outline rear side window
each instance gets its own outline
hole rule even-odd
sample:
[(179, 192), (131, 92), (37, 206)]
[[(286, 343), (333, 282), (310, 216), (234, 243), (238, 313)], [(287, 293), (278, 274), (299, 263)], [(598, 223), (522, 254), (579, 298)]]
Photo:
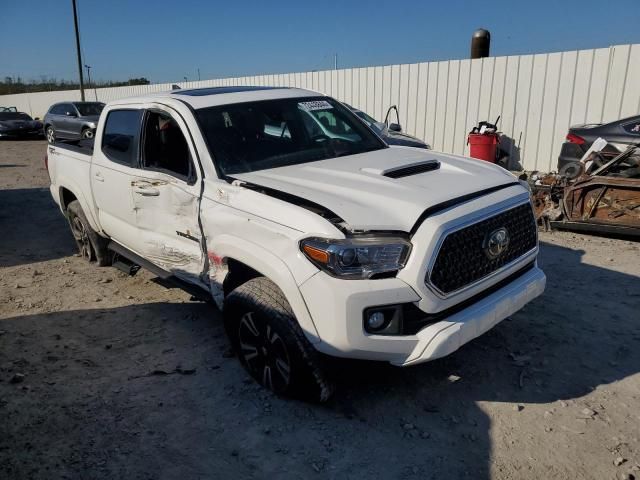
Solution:
[(64, 104), (57, 104), (59, 105), (54, 105), (51, 110), (50, 114), (64, 115), (66, 110)]
[(133, 167), (137, 166), (140, 128), (143, 110), (113, 110), (109, 112), (105, 125), (102, 140), (102, 151), (112, 161)]

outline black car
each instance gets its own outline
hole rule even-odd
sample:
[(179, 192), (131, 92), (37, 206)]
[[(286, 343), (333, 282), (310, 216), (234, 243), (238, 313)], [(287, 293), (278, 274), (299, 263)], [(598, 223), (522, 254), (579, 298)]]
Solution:
[(579, 161), (595, 140), (600, 137), (606, 140), (609, 144), (599, 153), (603, 161), (609, 160), (627, 149), (628, 145), (640, 142), (640, 115), (639, 115), (604, 124), (591, 124), (579, 125), (570, 127), (558, 159), (558, 171), (562, 172), (572, 163)]
[(8, 137), (15, 138), (23, 137), (24, 138), (30, 137), (31, 138), (39, 137), (43, 135), (43, 125), (40, 121), (32, 119), (28, 114), (20, 112), (0, 112), (0, 138)]
[(430, 149), (430, 145), (415, 137), (402, 132), (402, 129), (399, 123), (388, 123), (389, 113), (393, 108), (397, 112), (397, 107), (392, 106), (387, 113), (386, 122), (379, 122), (364, 112), (347, 104), (344, 104), (359, 117), (385, 141), (389, 145), (395, 145), (415, 147), (419, 148)]

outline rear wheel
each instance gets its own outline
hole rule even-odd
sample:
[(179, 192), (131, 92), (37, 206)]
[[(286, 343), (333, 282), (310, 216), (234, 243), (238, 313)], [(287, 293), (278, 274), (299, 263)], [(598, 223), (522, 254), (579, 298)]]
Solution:
[(248, 281), (231, 292), (225, 300), (224, 310), (225, 326), (233, 347), (246, 370), (261, 385), (277, 394), (317, 402), (327, 401), (334, 390), (321, 364), (321, 357), (304, 335), (286, 299), (280, 289), (266, 277), (258, 277)]
[(107, 247), (107, 240), (97, 234), (91, 227), (78, 201), (75, 200), (70, 202), (67, 208), (67, 216), (71, 230), (79, 251), (80, 256), (89, 262), (95, 262), (100, 266), (107, 266), (111, 264), (111, 256)]
[(54, 127), (50, 125), (46, 127), (46, 136), (48, 143), (52, 144), (55, 143), (55, 132)]

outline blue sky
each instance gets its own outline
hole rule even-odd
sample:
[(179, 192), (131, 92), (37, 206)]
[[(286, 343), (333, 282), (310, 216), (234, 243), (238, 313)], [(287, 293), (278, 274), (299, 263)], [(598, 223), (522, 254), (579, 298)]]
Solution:
[[(468, 57), (470, 37), (475, 28), (484, 27), (492, 32), (492, 56), (602, 47), (618, 44), (640, 42), (640, 0), (554, 0), (433, 1), (429, 0), (366, 1), (330, 0), (310, 2), (285, 0), (257, 2), (201, 0), (78, 0), (84, 61), (93, 67), (92, 74), (99, 79), (123, 80), (133, 77), (144, 76), (155, 82), (197, 79), (197, 67), (203, 79), (248, 74), (332, 69), (334, 52), (341, 67), (377, 65)], [(0, 31), (0, 78), (8, 75), (36, 79), (43, 75), (75, 80), (77, 74), (72, 19), (71, 0), (1, 0), (2, 24)]]

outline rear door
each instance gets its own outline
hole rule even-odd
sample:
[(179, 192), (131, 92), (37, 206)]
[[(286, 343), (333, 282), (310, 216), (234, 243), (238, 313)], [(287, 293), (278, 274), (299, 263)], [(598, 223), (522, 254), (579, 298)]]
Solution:
[(115, 241), (133, 250), (135, 239), (137, 234), (135, 206), (132, 191), (132, 182), (139, 170), (140, 135), (144, 110), (139, 108), (116, 108), (107, 112), (104, 126), (95, 141), (91, 172), (91, 185), (101, 228)]
[(53, 106), (49, 114), (49, 119), (51, 124), (53, 125), (54, 129), (59, 135), (63, 133), (64, 124), (63, 123), (64, 118), (64, 114), (66, 110), (65, 104), (58, 104)]

